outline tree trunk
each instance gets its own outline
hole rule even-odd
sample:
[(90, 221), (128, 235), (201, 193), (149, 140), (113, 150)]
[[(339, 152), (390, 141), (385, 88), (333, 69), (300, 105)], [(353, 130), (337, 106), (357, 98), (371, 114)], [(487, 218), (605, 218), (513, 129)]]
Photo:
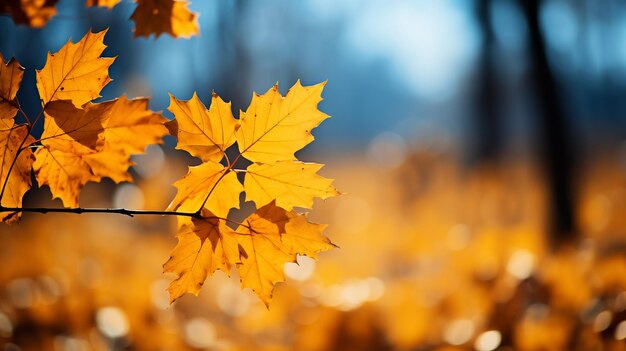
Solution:
[(477, 18), (483, 35), (483, 43), (479, 60), (478, 75), (478, 87), (476, 91), (473, 130), (473, 138), (470, 159), (471, 163), (490, 163), (497, 162), (502, 152), (502, 125), (498, 107), (498, 86), (495, 62), (495, 43), (494, 34), (490, 19), (490, 8), (491, 0), (479, 0), (476, 9)]
[(539, 144), (540, 158), (543, 163), (548, 193), (549, 219), (551, 221), (549, 229), (553, 247), (576, 240), (577, 234), (574, 216), (574, 200), (572, 188), (572, 179), (574, 168), (572, 154), (572, 142), (561, 103), (558, 96), (556, 83), (548, 61), (545, 38), (542, 34), (539, 21), (541, 0), (517, 0), (527, 20), (529, 33), (530, 57), (532, 66), (531, 81), (530, 85), (537, 103), (535, 113), (539, 130)]

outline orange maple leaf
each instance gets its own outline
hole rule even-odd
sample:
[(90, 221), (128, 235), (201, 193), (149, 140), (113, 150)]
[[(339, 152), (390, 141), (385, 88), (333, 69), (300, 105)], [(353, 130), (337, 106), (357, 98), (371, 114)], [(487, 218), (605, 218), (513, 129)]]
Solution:
[(37, 86), (41, 100), (44, 106), (52, 101), (61, 100), (70, 100), (77, 108), (101, 95), (99, 94), (103, 87), (111, 81), (108, 72), (108, 68), (113, 62), (115, 58), (105, 58), (99, 57), (106, 47), (103, 42), (107, 29), (97, 33), (88, 33), (77, 43), (68, 42), (55, 54), (48, 53), (46, 64), (41, 70), (37, 71)]
[[(10, 208), (22, 206), (22, 197), (31, 186), (31, 169), (33, 161), (33, 153), (29, 148), (17, 153), (23, 145), (33, 142), (34, 140), (29, 134), (29, 129), (24, 125), (16, 125), (12, 119), (0, 119), (0, 160), (1, 164), (0, 173), (0, 187), (3, 191), (3, 195), (0, 203), (2, 207), (6, 207)], [(14, 213), (4, 212), (0, 214), (0, 221), (4, 222), (18, 219), (21, 213)]]
[(188, 212), (195, 212), (203, 208), (208, 210), (218, 216), (226, 217), (231, 208), (239, 208), (239, 195), (243, 190), (242, 184), (238, 181), (237, 176), (233, 171), (215, 162), (207, 162), (198, 166), (190, 167), (188, 173), (174, 184), (178, 190), (176, 195), (168, 209), (177, 211)]
[(135, 32), (135, 36), (149, 36), (153, 34), (158, 37), (162, 34), (167, 33), (174, 37), (183, 37), (187, 38), (199, 34), (199, 29), (197, 19), (197, 14), (191, 11), (187, 7), (188, 2), (179, 0), (136, 0), (138, 5), (131, 17), (136, 22)]
[[(19, 150), (25, 145), (31, 144), (35, 140), (29, 135), (30, 129), (25, 125), (18, 125), (12, 120), (19, 110), (19, 106), (16, 97), (23, 75), (23, 69), (16, 60), (11, 60), (6, 64), (0, 54), (0, 160), (1, 164), (0, 171), (0, 188), (3, 195), (0, 201), (1, 207), (21, 207), (23, 195), (31, 187), (31, 179), (30, 175), (33, 156), (31, 149)], [(5, 213), (0, 214), (0, 221), (17, 220), (22, 213)]]
[(233, 116), (230, 103), (224, 102), (217, 94), (213, 93), (210, 107), (208, 111), (195, 93), (189, 101), (180, 101), (170, 94), (170, 103), (169, 110), (177, 117), (167, 124), (171, 134), (178, 138), (177, 149), (184, 150), (205, 162), (210, 161), (218, 162), (223, 158), (225, 150), (235, 143), (235, 131), (239, 126)]
[(13, 118), (17, 113), (19, 109), (19, 105), (16, 99), (16, 95), (23, 77), (24, 70), (17, 61), (12, 59), (6, 64), (1, 54), (0, 55), (0, 119)]
[(238, 261), (230, 262), (227, 252), (232, 259), (232, 253), (238, 250), (233, 231), (226, 224), (224, 220), (216, 217), (206, 209), (203, 213), (203, 219), (193, 219), (182, 226), (177, 235), (179, 242), (173, 250), (170, 258), (163, 266), (165, 272), (171, 272), (177, 274), (178, 278), (171, 283), (168, 289), (170, 294), (171, 303), (188, 292), (197, 295), (208, 275), (219, 269), (230, 275), (232, 265)]
[(235, 234), (228, 234), (234, 236), (241, 247), (238, 258), (237, 269), (240, 275), (242, 288), (252, 288), (267, 306), (271, 300), (274, 285), (285, 280), (283, 268), (285, 263), (296, 262), (296, 254), (306, 255), (314, 258), (318, 252), (325, 251), (335, 247), (328, 238), (322, 235), (325, 226), (308, 222), (305, 217), (292, 211), (288, 212), (272, 203), (261, 208), (246, 219), (237, 229)]

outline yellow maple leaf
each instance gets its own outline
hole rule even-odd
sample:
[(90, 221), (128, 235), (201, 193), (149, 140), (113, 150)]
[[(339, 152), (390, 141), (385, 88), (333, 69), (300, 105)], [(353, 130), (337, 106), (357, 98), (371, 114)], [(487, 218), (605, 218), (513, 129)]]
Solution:
[(277, 205), (287, 210), (291, 210), (295, 207), (311, 208), (315, 197), (325, 199), (339, 194), (331, 184), (333, 179), (327, 179), (316, 174), (324, 165), (309, 163), (304, 163), (296, 161), (280, 161), (272, 164), (264, 164), (254, 163), (247, 168), (244, 183), (244, 188), (247, 201), (254, 201), (257, 206), (263, 206), (275, 200)]
[(239, 208), (239, 194), (243, 191), (243, 187), (237, 178), (236, 174), (227, 168), (218, 163), (212, 162), (207, 162), (197, 166), (189, 167), (189, 171), (184, 177), (177, 181), (174, 185), (178, 190), (176, 196), (168, 207), (169, 210), (185, 212), (195, 212), (200, 210), (203, 206), (212, 213), (221, 217), (226, 217), (231, 208)]
[[(0, 119), (0, 157), (2, 164), (0, 171), (0, 189), (4, 188), (4, 192), (0, 204), (4, 207), (21, 207), (23, 195), (31, 187), (31, 169), (33, 161), (33, 154), (30, 149), (24, 149), (18, 154), (18, 150), (25, 145), (31, 144), (34, 140), (29, 134), (28, 128), (24, 125), (16, 125), (12, 119)], [(21, 213), (14, 214), (14, 213), (5, 212), (0, 214), (0, 221), (10, 220), (19, 218)]]
[(164, 33), (169, 34), (174, 37), (183, 37), (187, 38), (199, 34), (199, 29), (197, 19), (197, 14), (191, 11), (187, 8), (188, 2), (176, 0), (137, 0), (138, 5), (131, 17), (136, 22), (135, 32), (135, 36), (149, 36), (154, 33), (157, 38)]
[(223, 101), (217, 94), (213, 93), (210, 107), (208, 111), (195, 92), (189, 101), (178, 100), (170, 94), (170, 105), (168, 109), (175, 115), (175, 119), (168, 123), (169, 132), (178, 139), (177, 149), (182, 149), (205, 162), (210, 161), (219, 162), (224, 156), (225, 150), (235, 143), (235, 131), (238, 125), (232, 114), (231, 104)]
[[(317, 224), (309, 222), (305, 215), (300, 215), (293, 211), (287, 212), (289, 220), (285, 225), (285, 231), (288, 235), (281, 236), (281, 240), (296, 253), (313, 258), (317, 258), (317, 253), (338, 247), (326, 237), (321, 234), (327, 226), (323, 224)], [(280, 212), (280, 210), (273, 209), (276, 211)]]
[(216, 218), (211, 212), (204, 210), (202, 219), (193, 218), (190, 222), (182, 226), (177, 235), (178, 243), (171, 253), (171, 257), (164, 265), (164, 272), (170, 272), (179, 276), (170, 285), (168, 289), (171, 303), (188, 292), (197, 295), (208, 275), (219, 269), (230, 275), (231, 267), (235, 262), (228, 261), (226, 253), (229, 252), (230, 258), (237, 255), (232, 253), (238, 250), (233, 231), (226, 225), (224, 220)]
[(58, 101), (48, 104), (45, 114), (44, 130), (41, 139), (42, 147), (35, 152), (36, 161), (33, 166), (39, 185), (49, 184), (53, 198), (60, 198), (65, 207), (77, 207), (80, 189), (89, 181), (99, 182), (102, 177), (108, 177), (118, 182), (132, 179), (127, 171), (131, 163), (129, 159), (131, 154), (140, 153), (150, 144), (159, 143), (168, 130), (163, 125), (165, 119), (147, 108), (147, 99), (138, 99), (130, 100), (123, 97), (111, 101), (85, 104), (81, 110), (68, 101)]
[(115, 58), (101, 58), (101, 54), (106, 47), (103, 42), (107, 29), (97, 33), (88, 33), (77, 43), (68, 42), (55, 54), (48, 53), (46, 64), (42, 69), (37, 71), (37, 87), (43, 106), (54, 100), (70, 100), (77, 108), (98, 97), (101, 90), (110, 80), (108, 69), (113, 62)]
[(313, 257), (319, 252), (335, 247), (322, 233), (326, 226), (309, 223), (303, 215), (299, 215), (293, 211), (288, 212), (272, 203), (259, 209), (245, 220), (237, 229), (235, 234), (231, 233), (227, 234), (235, 237), (241, 248), (239, 256), (240, 263), (236, 264), (241, 280), (241, 288), (251, 288), (267, 306), (271, 300), (274, 285), (285, 280), (283, 268), (285, 263), (296, 262), (296, 253)]
[(6, 63), (0, 53), (0, 119), (11, 118), (15, 116), (19, 110), (19, 106), (16, 100), (16, 95), (23, 77), (24, 70), (16, 60), (12, 59)]
[(279, 93), (277, 84), (262, 95), (254, 94), (250, 105), (240, 119), (240, 127), (236, 133), (237, 141), (240, 152), (244, 157), (254, 162), (269, 163), (285, 160), (296, 160), (294, 153), (314, 140), (310, 130), (316, 127), (329, 116), (318, 110), (317, 105), (322, 100), (321, 95), (325, 82), (316, 85), (303, 87), (298, 80), (284, 97)]
[(0, 12), (10, 14), (16, 24), (26, 24), (31, 27), (38, 28), (44, 27), (47, 23), (56, 13), (56, 4), (59, 0), (5, 0), (0, 5)]

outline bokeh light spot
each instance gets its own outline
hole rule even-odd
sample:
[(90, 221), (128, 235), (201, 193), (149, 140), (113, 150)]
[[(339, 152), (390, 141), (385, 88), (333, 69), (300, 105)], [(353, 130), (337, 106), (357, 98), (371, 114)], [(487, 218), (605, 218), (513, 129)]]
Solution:
[(492, 330), (481, 333), (477, 338), (474, 345), (477, 351), (491, 351), (497, 349), (501, 342), (502, 338), (501, 333), (496, 330)]
[(315, 270), (315, 260), (309, 257), (305, 256), (298, 255), (297, 260), (298, 263), (287, 263), (284, 267), (284, 271), (287, 277), (294, 280), (299, 281), (305, 281), (309, 279), (313, 274)]
[(405, 140), (398, 134), (390, 132), (384, 132), (377, 135), (370, 143), (368, 149), (368, 159), (373, 166), (387, 170), (396, 168), (402, 164), (406, 158), (407, 148)]
[(526, 279), (531, 276), (534, 270), (535, 266), (535, 256), (530, 252), (526, 250), (520, 249), (514, 252), (510, 257), (507, 263), (506, 270), (510, 274), (517, 279), (522, 280)]
[(474, 334), (474, 324), (471, 320), (467, 319), (461, 319), (457, 320), (454, 320), (447, 324), (444, 329), (443, 334), (443, 340), (452, 345), (461, 345), (467, 342), (471, 339)]
[(128, 334), (130, 326), (126, 314), (120, 309), (116, 307), (104, 307), (99, 309), (96, 314), (96, 325), (103, 335), (113, 339), (122, 337)]
[(203, 349), (210, 347), (215, 343), (217, 334), (215, 326), (209, 321), (203, 318), (193, 318), (186, 323), (184, 329), (185, 340), (190, 346)]

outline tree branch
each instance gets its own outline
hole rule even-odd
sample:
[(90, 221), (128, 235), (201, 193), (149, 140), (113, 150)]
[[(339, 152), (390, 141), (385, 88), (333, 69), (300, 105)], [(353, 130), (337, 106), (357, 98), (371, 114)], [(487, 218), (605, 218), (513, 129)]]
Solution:
[(40, 207), (32, 208), (10, 207), (4, 207), (0, 206), (0, 213), (6, 212), (17, 213), (22, 213), (26, 212), (46, 214), (49, 213), (69, 213), (74, 214), (93, 213), (116, 214), (125, 215), (133, 218), (136, 215), (150, 215), (173, 216), (181, 216), (194, 218), (203, 220), (210, 219), (219, 219), (236, 225), (243, 226), (251, 230), (252, 230), (249, 225), (226, 218), (217, 216), (210, 216), (204, 217), (197, 212), (160, 211), (158, 210), (137, 210), (121, 208), (52, 208)]
[[(133, 217), (136, 215), (145, 215), (182, 216), (203, 219), (198, 213), (194, 212), (161, 211), (155, 210), (136, 210), (121, 208), (50, 208), (40, 207), (32, 208), (10, 207), (0, 207), (0, 213), (5, 212), (10, 212), (19, 213), (30, 212), (46, 214), (47, 213), (71, 213), (75, 214), (90, 213), (98, 213), (119, 214)], [(225, 219), (220, 217), (208, 217), (211, 218)]]

